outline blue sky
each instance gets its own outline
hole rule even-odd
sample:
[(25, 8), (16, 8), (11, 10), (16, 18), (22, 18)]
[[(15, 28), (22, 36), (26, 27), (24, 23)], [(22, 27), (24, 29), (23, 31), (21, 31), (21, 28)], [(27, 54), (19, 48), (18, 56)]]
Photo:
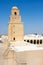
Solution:
[(9, 18), (11, 13), (11, 9), (13, 6), (17, 6), (19, 8), (22, 19), (22, 21), (24, 24), (24, 32), (25, 34), (34, 33), (43, 34), (43, 0), (0, 0), (0, 34), (7, 34), (8, 32), (8, 28)]

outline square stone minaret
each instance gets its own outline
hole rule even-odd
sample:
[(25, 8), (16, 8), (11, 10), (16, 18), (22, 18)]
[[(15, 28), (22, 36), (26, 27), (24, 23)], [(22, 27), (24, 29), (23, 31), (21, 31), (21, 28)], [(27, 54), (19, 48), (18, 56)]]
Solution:
[(17, 7), (13, 7), (11, 11), (10, 21), (8, 27), (8, 37), (9, 41), (16, 41), (23, 40), (24, 34), (24, 29), (23, 24), (21, 20), (21, 15), (20, 17), (19, 9)]

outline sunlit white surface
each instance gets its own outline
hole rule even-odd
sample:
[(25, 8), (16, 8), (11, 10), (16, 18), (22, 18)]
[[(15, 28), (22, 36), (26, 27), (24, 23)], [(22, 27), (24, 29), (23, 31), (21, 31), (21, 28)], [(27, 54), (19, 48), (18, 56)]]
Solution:
[(41, 35), (31, 34), (27, 34), (29, 35), (25, 35), (24, 38), (25, 39), (43, 39), (43, 36)]
[[(12, 50), (13, 50), (17, 52), (27, 51), (36, 50), (43, 50), (43, 47), (37, 47), (36, 45), (32, 44), (29, 43), (29, 45), (27, 42), (19, 41), (18, 42), (14, 42), (10, 44), (11, 51)], [(21, 44), (21, 45), (20, 46), (20, 44)]]

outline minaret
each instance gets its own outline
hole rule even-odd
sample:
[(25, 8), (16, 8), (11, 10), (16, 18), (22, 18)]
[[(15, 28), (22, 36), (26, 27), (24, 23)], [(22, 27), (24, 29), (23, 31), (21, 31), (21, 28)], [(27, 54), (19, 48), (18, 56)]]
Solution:
[(19, 9), (17, 7), (13, 7), (11, 11), (10, 21), (8, 27), (8, 37), (9, 41), (20, 41), (18, 40), (22, 41), (24, 36), (24, 29), (23, 24), (21, 20), (21, 15), (20, 17)]

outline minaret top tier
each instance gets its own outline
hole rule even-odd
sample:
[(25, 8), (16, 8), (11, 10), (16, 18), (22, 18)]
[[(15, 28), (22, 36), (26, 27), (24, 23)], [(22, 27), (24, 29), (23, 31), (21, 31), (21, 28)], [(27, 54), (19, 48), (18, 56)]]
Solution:
[(17, 16), (19, 15), (19, 9), (15, 6), (16, 7), (12, 7), (11, 14)]

